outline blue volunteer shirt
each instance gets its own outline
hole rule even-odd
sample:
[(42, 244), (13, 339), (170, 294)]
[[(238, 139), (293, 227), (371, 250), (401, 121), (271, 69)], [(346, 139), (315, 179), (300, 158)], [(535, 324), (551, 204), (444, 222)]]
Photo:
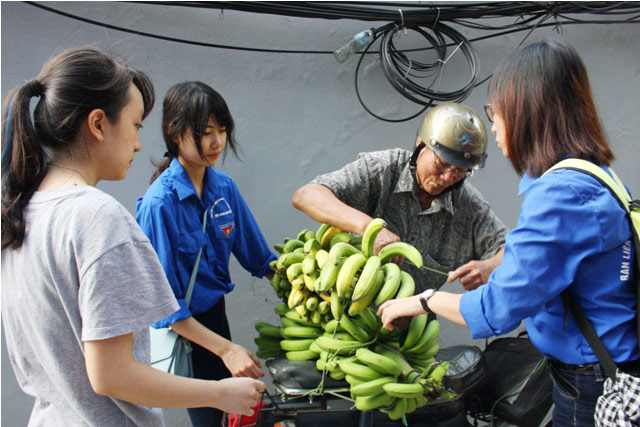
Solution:
[[(204, 313), (214, 306), (224, 294), (231, 292), (234, 288), (229, 271), (229, 260), (232, 253), (244, 268), (254, 276), (261, 277), (270, 272), (269, 262), (275, 259), (256, 222), (233, 180), (226, 174), (211, 168), (206, 169), (203, 193), (200, 199), (190, 179), (178, 160), (174, 159), (169, 166), (152, 184), (143, 197), (138, 200), (136, 219), (142, 229), (149, 238), (158, 255), (180, 307), (179, 311), (156, 323), (154, 327), (167, 327), (194, 314)], [(190, 305), (186, 307), (185, 298), (189, 281), (200, 247), (204, 247), (197, 274)], [(202, 230), (202, 220), (205, 209), (207, 213), (206, 234)]]
[(544, 355), (569, 364), (594, 363), (598, 360), (570, 314), (566, 329), (564, 323), (565, 310), (560, 293), (568, 287), (616, 362), (632, 361), (640, 358), (636, 328), (636, 303), (633, 272), (634, 251), (629, 223), (625, 213), (609, 190), (589, 175), (573, 170), (559, 169), (536, 179), (524, 174), (520, 182), (520, 194), (526, 193), (515, 229), (507, 235), (503, 262), (491, 275), (487, 284), (463, 295), (460, 302), (460, 310), (474, 338), (484, 338), (507, 333), (516, 328), (523, 319), (532, 342)]

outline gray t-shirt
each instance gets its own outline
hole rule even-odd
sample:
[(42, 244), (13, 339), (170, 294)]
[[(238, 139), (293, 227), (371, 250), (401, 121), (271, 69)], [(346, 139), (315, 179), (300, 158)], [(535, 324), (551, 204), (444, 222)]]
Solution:
[[(457, 189), (445, 193), (435, 198), (429, 208), (423, 211), (416, 196), (415, 185), (409, 166), (411, 152), (397, 148), (376, 152), (360, 153), (357, 160), (334, 172), (319, 176), (311, 182), (327, 187), (344, 203), (373, 217), (383, 218), (387, 222), (389, 230), (398, 235), (400, 239), (415, 246), (423, 256), (425, 265), (444, 272), (448, 272), (472, 260), (490, 258), (504, 243), (507, 229), (480, 194), (472, 185), (466, 182)], [(401, 267), (416, 279), (416, 292), (431, 288), (439, 288), (446, 281), (446, 277), (426, 270), (418, 270), (406, 261)]]
[(163, 422), (161, 410), (137, 405), (96, 394), (91, 387), (86, 371), (82, 341), (101, 340), (133, 332), (133, 355), (139, 361), (149, 364), (149, 326), (179, 308), (152, 246), (131, 215), (112, 197), (92, 187), (83, 186), (35, 193), (25, 210), (26, 232), (24, 243), (19, 249), (2, 249), (2, 317), (9, 355), (19, 385), (26, 393), (36, 398), (29, 426), (162, 426)]

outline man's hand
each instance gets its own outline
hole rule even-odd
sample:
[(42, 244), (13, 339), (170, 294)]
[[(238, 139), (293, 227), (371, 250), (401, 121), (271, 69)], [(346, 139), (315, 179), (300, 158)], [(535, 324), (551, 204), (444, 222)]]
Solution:
[(220, 354), (220, 356), (226, 366), (234, 377), (247, 377), (256, 378), (264, 376), (259, 359), (255, 355), (245, 348), (235, 343), (230, 343), (228, 349)]
[[(389, 244), (401, 241), (400, 237), (395, 234), (387, 229), (388, 228), (383, 228), (379, 233), (374, 244), (374, 254), (378, 254), (381, 249)], [(394, 257), (391, 261), (396, 263), (400, 265), (404, 258), (402, 257)]]

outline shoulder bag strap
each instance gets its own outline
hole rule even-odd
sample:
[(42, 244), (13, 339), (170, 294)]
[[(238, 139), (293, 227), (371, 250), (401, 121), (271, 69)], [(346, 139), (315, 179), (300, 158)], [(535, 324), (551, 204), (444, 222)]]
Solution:
[[(195, 264), (191, 274), (185, 299), (185, 302), (188, 308), (189, 307), (194, 285), (197, 274), (198, 269), (200, 260), (204, 245), (199, 250)], [(203, 228), (202, 226), (203, 233), (206, 233), (206, 229), (207, 215), (208, 211), (206, 208), (202, 220)]]

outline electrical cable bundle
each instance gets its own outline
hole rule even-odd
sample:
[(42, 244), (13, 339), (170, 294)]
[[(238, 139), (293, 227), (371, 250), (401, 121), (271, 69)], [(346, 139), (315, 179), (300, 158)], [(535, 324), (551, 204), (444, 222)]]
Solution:
[[(381, 120), (392, 122), (399, 122), (412, 119), (437, 102), (461, 102), (467, 98), (475, 86), (479, 70), (478, 57), (475, 50), (471, 44), (462, 34), (446, 24), (438, 23), (431, 27), (410, 24), (402, 28), (393, 23), (373, 30), (374, 38), (368, 49), (376, 40), (380, 39), (379, 52), (379, 60), (383, 71), (387, 79), (394, 89), (408, 100), (423, 106), (416, 114), (404, 119), (389, 119), (381, 117), (372, 112), (364, 103), (360, 94), (358, 83), (359, 70), (365, 55), (361, 55), (356, 69), (355, 78), (356, 93), (361, 104), (368, 113)], [(407, 55), (413, 52), (398, 50), (393, 40), (398, 36), (400, 31), (411, 30), (422, 37), (435, 53), (435, 60), (427, 63), (412, 59)], [(457, 89), (445, 91), (439, 89), (444, 69), (448, 61), (458, 50), (463, 54), (468, 66), (470, 76), (466, 82)], [(421, 84), (417, 80), (421, 80), (430, 78), (428, 85)], [(448, 45), (454, 46), (453, 51), (449, 55)]]

